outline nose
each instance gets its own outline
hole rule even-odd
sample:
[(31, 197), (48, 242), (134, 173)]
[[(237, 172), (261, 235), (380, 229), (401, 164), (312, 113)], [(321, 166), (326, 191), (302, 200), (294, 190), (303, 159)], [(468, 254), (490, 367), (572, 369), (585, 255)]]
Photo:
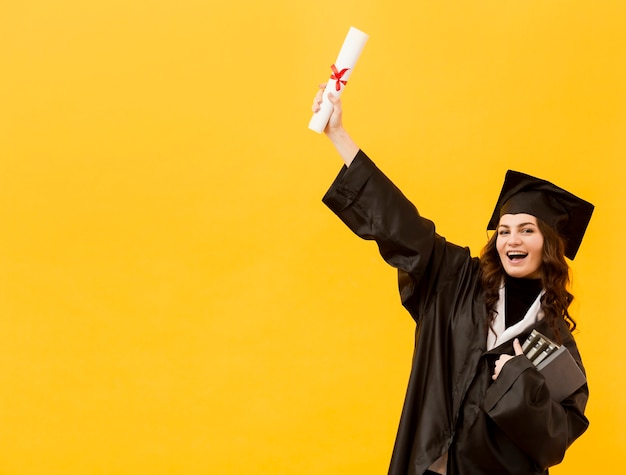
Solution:
[(511, 232), (511, 234), (509, 236), (508, 243), (511, 245), (517, 245), (521, 244), (522, 240), (521, 239), (520, 233), (516, 232)]

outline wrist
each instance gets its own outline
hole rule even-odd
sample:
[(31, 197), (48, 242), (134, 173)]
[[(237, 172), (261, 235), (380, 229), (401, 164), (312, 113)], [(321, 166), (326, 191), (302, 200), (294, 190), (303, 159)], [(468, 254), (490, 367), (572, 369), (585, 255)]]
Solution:
[(341, 125), (333, 127), (327, 126), (324, 132), (331, 141), (334, 142), (340, 140), (343, 136), (347, 135), (347, 133), (345, 129), (344, 129), (342, 125)]
[(343, 127), (330, 129), (326, 129), (326, 134), (333, 144), (347, 166), (349, 166), (355, 157), (359, 150), (358, 146), (352, 139)]

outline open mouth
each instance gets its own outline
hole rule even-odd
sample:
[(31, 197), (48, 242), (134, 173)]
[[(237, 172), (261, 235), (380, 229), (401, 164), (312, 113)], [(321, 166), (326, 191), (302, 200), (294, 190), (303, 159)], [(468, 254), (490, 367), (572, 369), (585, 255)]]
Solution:
[(507, 253), (507, 257), (512, 261), (518, 261), (524, 259), (529, 254), (524, 252), (518, 251), (512, 251)]

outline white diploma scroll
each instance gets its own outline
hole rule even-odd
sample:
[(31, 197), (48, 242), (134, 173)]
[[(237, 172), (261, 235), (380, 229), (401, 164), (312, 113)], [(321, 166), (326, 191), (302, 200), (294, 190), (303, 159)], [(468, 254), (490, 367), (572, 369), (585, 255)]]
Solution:
[(333, 107), (328, 98), (328, 93), (331, 93), (337, 97), (340, 97), (362, 51), (369, 36), (363, 32), (353, 27), (351, 27), (346, 37), (335, 62), (331, 67), (331, 75), (323, 94), (323, 98), (320, 110), (312, 116), (308, 127), (318, 133), (322, 133), (325, 128), (332, 113)]

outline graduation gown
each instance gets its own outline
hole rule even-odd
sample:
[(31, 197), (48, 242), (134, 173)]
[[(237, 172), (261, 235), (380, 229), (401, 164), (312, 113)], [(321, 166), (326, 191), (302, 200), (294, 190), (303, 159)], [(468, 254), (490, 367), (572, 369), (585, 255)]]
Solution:
[[(415, 207), (363, 152), (359, 152), (349, 168), (344, 166), (322, 200), (360, 238), (376, 240), (381, 256), (397, 270), (401, 302), (416, 322), (415, 345), (410, 377), (389, 470), (392, 475), (421, 474), (443, 454), (448, 453), (448, 475), (507, 474), (546, 474), (548, 467), (559, 463), (572, 442), (586, 430), (589, 422), (584, 415), (588, 394), (587, 384), (560, 403), (553, 402), (543, 377), (526, 357), (518, 356), (508, 362), (495, 382), (491, 380), (496, 359), (503, 353), (513, 354), (511, 341), (505, 342), (487, 352), (484, 296), (479, 277), (479, 259), (471, 256), (469, 249), (448, 242), (436, 233), (434, 223), (420, 216)], [(566, 324), (562, 321), (561, 338), (582, 369), (579, 352)], [(518, 336), (521, 342), (534, 327), (550, 338), (554, 336), (548, 325), (542, 320)]]

